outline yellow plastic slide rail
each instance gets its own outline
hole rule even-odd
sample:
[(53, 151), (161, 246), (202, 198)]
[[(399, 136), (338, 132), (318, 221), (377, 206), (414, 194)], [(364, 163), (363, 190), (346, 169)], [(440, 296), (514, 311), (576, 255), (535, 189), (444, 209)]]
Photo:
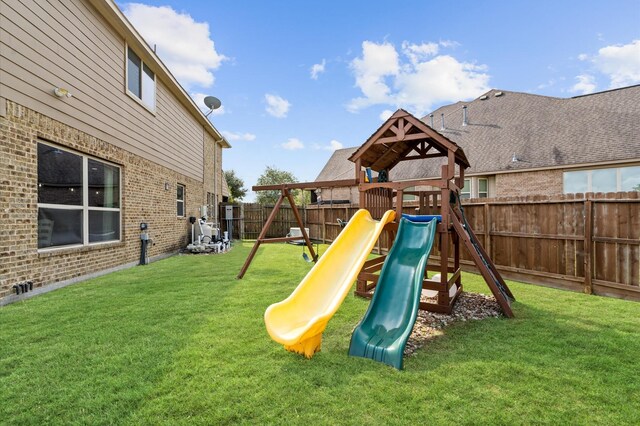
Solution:
[(386, 224), (394, 220), (396, 213), (392, 210), (387, 211), (380, 221), (373, 220), (368, 210), (360, 209), (349, 221), (347, 225), (288, 298), (280, 302), (269, 306), (265, 313), (265, 322), (267, 330), (273, 340), (284, 345), (286, 350), (298, 353), (310, 358), (320, 350), (323, 332), (331, 319), (342, 303)]

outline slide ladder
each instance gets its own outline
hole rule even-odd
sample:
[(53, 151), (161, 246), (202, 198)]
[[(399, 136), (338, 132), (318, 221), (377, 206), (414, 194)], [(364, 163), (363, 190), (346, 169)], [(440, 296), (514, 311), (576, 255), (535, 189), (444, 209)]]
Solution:
[(479, 271), (483, 277), (506, 316), (510, 318), (514, 316), (510, 305), (515, 299), (513, 295), (496, 268), (493, 262), (479, 242), (476, 235), (468, 224), (460, 205), (459, 211), (450, 207), (451, 218), (454, 229), (472, 257)]
[(371, 302), (366, 313), (361, 322), (355, 329), (352, 336), (348, 355), (368, 358), (384, 363), (399, 369), (403, 368), (403, 352), (416, 320), (419, 307), (425, 270), (436, 235), (437, 219), (427, 223), (417, 223), (401, 218), (395, 241), (385, 261)]

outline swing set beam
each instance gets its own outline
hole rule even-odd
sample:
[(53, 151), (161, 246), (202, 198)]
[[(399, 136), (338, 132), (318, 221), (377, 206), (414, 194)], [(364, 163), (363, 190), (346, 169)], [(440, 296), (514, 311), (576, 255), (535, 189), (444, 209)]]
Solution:
[(281, 187), (281, 193), (262, 230), (251, 251), (237, 277), (238, 279), (242, 279), (253, 259), (258, 249), (261, 244), (284, 242), (295, 240), (299, 240), (300, 236), (294, 237), (266, 238), (266, 235), (280, 208), (284, 200), (287, 199), (291, 206), (296, 221), (300, 227), (303, 238), (311, 254), (314, 263), (317, 259), (317, 255), (314, 250), (313, 246), (305, 229), (299, 212), (288, 188), (284, 187)]
[(318, 256), (314, 249), (303, 223), (300, 213), (290, 192), (291, 189), (313, 190), (319, 188), (349, 187), (357, 184), (356, 180), (353, 179), (349, 180), (327, 181), (296, 183), (256, 186), (252, 187), (252, 191), (271, 190), (280, 190), (281, 193), (261, 231), (256, 241), (236, 278), (241, 279), (243, 278), (261, 244), (285, 242), (302, 239), (299, 236), (289, 237), (266, 238), (267, 233), (277, 214), (284, 200), (287, 199), (291, 207), (296, 221), (300, 228), (302, 234), (302, 238), (310, 252), (313, 262), (317, 261)]

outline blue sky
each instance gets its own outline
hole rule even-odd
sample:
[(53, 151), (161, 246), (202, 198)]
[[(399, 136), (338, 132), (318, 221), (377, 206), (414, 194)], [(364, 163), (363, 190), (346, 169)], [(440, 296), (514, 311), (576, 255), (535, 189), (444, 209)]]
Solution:
[(168, 0), (118, 4), (149, 44), (156, 45), (158, 54), (199, 104), (207, 93), (222, 99), (223, 108), (209, 117), (234, 147), (223, 152), (223, 168), (235, 170), (249, 189), (268, 165), (290, 171), (301, 181), (313, 181), (335, 148), (358, 146), (399, 106), (419, 116), (448, 103), (472, 99), (491, 88), (566, 97), (640, 83), (640, 1), (587, 2), (583, 1), (411, 1), (395, 2), (369, 1), (184, 1)]

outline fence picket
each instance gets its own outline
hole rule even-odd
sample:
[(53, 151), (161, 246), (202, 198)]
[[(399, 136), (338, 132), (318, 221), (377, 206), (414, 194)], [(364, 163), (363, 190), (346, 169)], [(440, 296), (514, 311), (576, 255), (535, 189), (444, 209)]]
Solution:
[[(465, 202), (465, 215), (487, 247), (497, 267), (503, 275), (527, 282), (618, 297), (640, 300), (640, 195), (636, 192), (615, 194), (570, 194), (556, 197), (536, 196), (470, 200)], [(352, 205), (309, 205), (302, 210), (312, 239), (330, 244), (341, 231), (336, 219), (348, 220), (359, 208)], [(244, 235), (246, 239), (256, 239), (272, 207), (255, 204), (244, 204)], [(281, 237), (286, 235), (291, 227), (297, 227), (290, 206), (282, 205), (267, 237)], [(386, 209), (392, 208), (390, 192), (380, 189), (367, 191), (363, 196), (372, 206), (374, 216), (380, 217)], [(425, 201), (429, 206), (422, 206), (420, 212), (439, 213), (439, 200), (432, 194), (422, 194), (416, 199)], [(467, 269), (473, 269), (469, 256), (463, 249), (460, 262)], [(378, 246), (385, 252), (389, 244), (387, 235), (383, 233)], [(404, 202), (405, 210), (413, 212), (419, 202)]]

